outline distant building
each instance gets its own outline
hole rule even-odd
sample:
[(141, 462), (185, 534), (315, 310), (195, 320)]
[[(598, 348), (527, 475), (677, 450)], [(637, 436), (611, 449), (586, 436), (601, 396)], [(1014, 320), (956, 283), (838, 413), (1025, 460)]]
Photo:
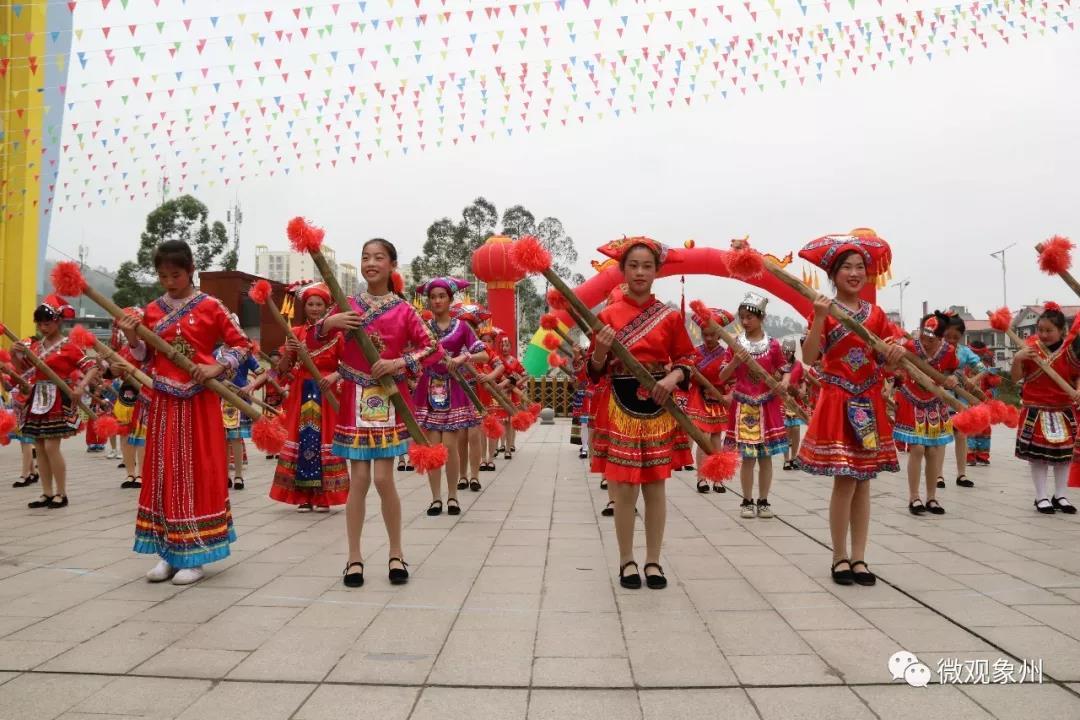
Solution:
[(345, 294), (350, 296), (358, 294), (361, 287), (358, 269), (356, 266), (348, 263), (341, 263), (339, 266), (338, 278), (343, 290)]
[[(321, 276), (309, 254), (290, 251), (271, 251), (266, 245), (256, 245), (255, 250), (255, 274), (286, 285), (302, 280), (318, 280)], [(360, 290), (359, 272), (356, 266), (348, 263), (337, 263), (335, 251), (329, 246), (324, 244), (321, 252), (327, 260), (334, 275), (346, 294), (354, 294)]]

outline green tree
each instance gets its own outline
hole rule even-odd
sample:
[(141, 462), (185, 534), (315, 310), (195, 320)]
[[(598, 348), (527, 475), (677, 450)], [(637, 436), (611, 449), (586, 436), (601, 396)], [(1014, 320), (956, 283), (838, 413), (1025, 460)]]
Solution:
[(526, 235), (536, 235), (536, 225), (535, 216), (528, 210), (520, 205), (515, 205), (504, 211), (502, 218), (502, 234), (513, 238), (517, 238)]
[(463, 224), (453, 222), (450, 218), (444, 217), (432, 223), (427, 230), (427, 239), (422, 248), (422, 254), (411, 262), (412, 282), (417, 285), (433, 276), (460, 275), (463, 270), (463, 263), (466, 255), (464, 251), (467, 229)]
[(156, 283), (153, 256), (158, 244), (170, 240), (183, 240), (192, 247), (196, 271), (209, 270), (217, 264), (221, 269), (235, 270), (238, 258), (238, 249), (235, 244), (230, 250), (226, 226), (219, 221), (208, 222), (209, 211), (205, 205), (191, 195), (184, 195), (167, 201), (147, 215), (145, 230), (141, 234), (136, 260), (122, 263), (117, 276), (117, 291), (113, 299), (120, 305), (142, 305), (161, 294), (161, 287)]
[(481, 196), (476, 198), (472, 204), (462, 210), (462, 222), (467, 229), (467, 235), (470, 257), (472, 252), (485, 242), (494, 233), (499, 217), (496, 207), (485, 198)]

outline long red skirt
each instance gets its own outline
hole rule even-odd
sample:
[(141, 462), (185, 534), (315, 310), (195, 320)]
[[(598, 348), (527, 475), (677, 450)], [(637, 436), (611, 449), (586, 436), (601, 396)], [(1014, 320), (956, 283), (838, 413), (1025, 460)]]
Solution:
[(285, 404), (286, 426), (289, 430), (289, 436), (280, 454), (269, 495), (271, 499), (293, 505), (308, 503), (319, 506), (343, 505), (347, 502), (349, 491), (349, 475), (346, 461), (332, 452), (336, 417), (333, 409), (317, 384), (303, 371), (294, 382)]
[(154, 395), (148, 416), (147, 447), (137, 516), (134, 550), (140, 553), (159, 555), (175, 568), (195, 567), (227, 557), (230, 553), (229, 544), (236, 539), (228, 497), (227, 482), (226, 443), (219, 397), (205, 389), (190, 398), (178, 398), (158, 391)]

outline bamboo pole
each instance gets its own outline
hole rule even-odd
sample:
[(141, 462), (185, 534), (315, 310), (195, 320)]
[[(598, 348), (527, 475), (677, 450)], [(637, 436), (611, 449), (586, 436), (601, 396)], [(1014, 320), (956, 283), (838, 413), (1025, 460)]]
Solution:
[[(432, 445), (424, 431), (417, 422), (407, 401), (400, 393), (392, 377), (385, 375), (376, 380), (387, 394), (397, 413), (408, 429), (410, 435), (417, 443), (428, 446)], [(338, 307), (343, 311), (348, 311), (351, 307), (346, 296), (321, 251), (313, 248), (308, 251), (328, 288)], [(358, 344), (369, 365), (373, 365), (380, 359), (380, 355), (370, 338), (361, 326), (347, 332), (349, 336)]]
[[(1080, 297), (1080, 283), (1069, 271), (1065, 270), (1057, 273), (1066, 284)], [(1040, 243), (1035, 246), (1036, 252), (1041, 254), (1044, 248), (1044, 244)]]
[(0, 363), (0, 370), (9, 375), (14, 383), (18, 385), (23, 392), (29, 394), (33, 389), (31, 385), (16, 371), (14, 367), (6, 363)]
[(448, 373), (452, 379), (460, 385), (477, 411), (482, 414), (486, 413), (487, 409), (483, 404), (473, 388), (469, 384), (464, 381), (456, 369), (447, 364)]
[[(258, 354), (260, 358), (266, 362), (269, 367), (266, 373), (272, 371), (276, 372), (277, 370), (269, 356), (264, 351), (259, 350)], [(267, 379), (269, 384), (280, 394), (283, 396), (286, 394), (285, 391), (282, 387), (272, 375), (268, 375)]]
[[(52, 383), (57, 386), (64, 395), (80, 410), (89, 417), (93, 418), (95, 414), (83, 403), (81, 398), (75, 397), (73, 390), (61, 377), (40, 358), (31, 351), (29, 347), (23, 346), (27, 348), (24, 357), (28, 358), (29, 362)], [(20, 339), (4, 324), (3, 329), (4, 335), (13, 343), (21, 343)]]
[[(322, 375), (316, 366), (307, 348), (305, 343), (301, 343), (293, 332), (288, 322), (281, 313), (272, 297), (268, 297), (264, 305), (269, 311), (274, 320), (285, 333), (287, 338), (295, 343), (298, 357), (303, 366), (317, 383), (322, 380)], [(324, 393), (328, 402), (336, 412), (340, 409), (337, 399), (332, 392)]]
[[(190, 374), (196, 370), (196, 364), (159, 336), (144, 325), (140, 324), (136, 326), (137, 336), (174, 364)], [(203, 385), (226, 400), (255, 421), (262, 416), (259, 411), (216, 378), (207, 380)], [(121, 319), (126, 316), (118, 305), (88, 284), (83, 290), (84, 294), (116, 319)]]

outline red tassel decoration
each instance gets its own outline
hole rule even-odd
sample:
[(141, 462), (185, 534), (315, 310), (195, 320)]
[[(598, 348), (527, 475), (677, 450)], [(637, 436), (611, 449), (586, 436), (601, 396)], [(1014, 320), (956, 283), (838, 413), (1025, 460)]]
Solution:
[(532, 415), (526, 410), (515, 412), (511, 419), (511, 426), (517, 431), (524, 431), (530, 428), (534, 419)]
[(287, 228), (287, 235), (291, 245), (295, 251), (304, 253), (314, 250), (320, 250), (325, 234), (323, 229), (311, 225), (302, 217), (298, 216), (289, 221)]
[(566, 311), (568, 308), (568, 303), (565, 297), (555, 288), (550, 288), (546, 295), (547, 304), (552, 310), (559, 311)]
[(0, 440), (7, 440), (7, 436), (16, 429), (17, 425), (16, 416), (11, 411), (0, 410)]
[(765, 272), (764, 261), (761, 255), (747, 245), (739, 248), (730, 250), (727, 262), (728, 270), (733, 278), (745, 281), (749, 281), (755, 279)]
[(546, 270), (550, 269), (552, 260), (550, 252), (546, 250), (535, 236), (524, 236), (513, 243), (509, 253), (511, 263), (528, 274), (541, 273)]
[(51, 274), (51, 280), (57, 293), (63, 296), (72, 297), (81, 295), (86, 288), (87, 284), (79, 268), (78, 264), (72, 261), (62, 261), (55, 265)]
[(505, 428), (502, 422), (496, 417), (492, 413), (486, 414), (482, 422), (482, 431), (488, 438), (497, 440), (503, 437), (505, 433)]
[(442, 467), (446, 464), (448, 457), (448, 449), (444, 444), (430, 445), (423, 445), (414, 442), (409, 447), (409, 457), (417, 473), (423, 474)]
[(954, 428), (965, 435), (973, 435), (978, 434), (986, 430), (991, 425), (991, 412), (985, 405), (981, 404), (968, 408), (954, 416), (953, 421)]
[(558, 319), (552, 313), (546, 313), (540, 317), (540, 324), (543, 329), (551, 331), (555, 331), (559, 325)]
[(275, 455), (280, 453), (288, 436), (288, 431), (282, 422), (271, 420), (268, 416), (263, 416), (252, 425), (252, 437), (256, 447), (266, 454)]
[(1043, 272), (1051, 275), (1066, 272), (1071, 268), (1071, 252), (1075, 245), (1069, 239), (1062, 236), (1055, 235), (1046, 242), (1042, 244), (1038, 260), (1040, 268)]
[(94, 431), (100, 438), (107, 439), (118, 435), (120, 431), (120, 424), (112, 414), (107, 414), (98, 417), (93, 422)]
[(1006, 332), (1010, 329), (1012, 322), (1012, 312), (1006, 307), (1002, 307), (989, 314), (989, 320), (992, 328), (1000, 332)]
[(252, 301), (260, 305), (264, 305), (270, 299), (272, 292), (272, 288), (268, 280), (262, 279), (255, 282), (250, 289), (248, 294)]
[(702, 478), (714, 483), (718, 483), (733, 477), (740, 465), (741, 459), (737, 451), (719, 451), (708, 456), (698, 472)]
[(82, 325), (74, 325), (69, 333), (69, 339), (78, 347), (84, 349), (91, 348), (94, 344), (95, 338), (93, 334)]
[(554, 351), (560, 347), (562, 343), (561, 339), (557, 334), (549, 333), (542, 338), (542, 344), (544, 348), (550, 351)]

